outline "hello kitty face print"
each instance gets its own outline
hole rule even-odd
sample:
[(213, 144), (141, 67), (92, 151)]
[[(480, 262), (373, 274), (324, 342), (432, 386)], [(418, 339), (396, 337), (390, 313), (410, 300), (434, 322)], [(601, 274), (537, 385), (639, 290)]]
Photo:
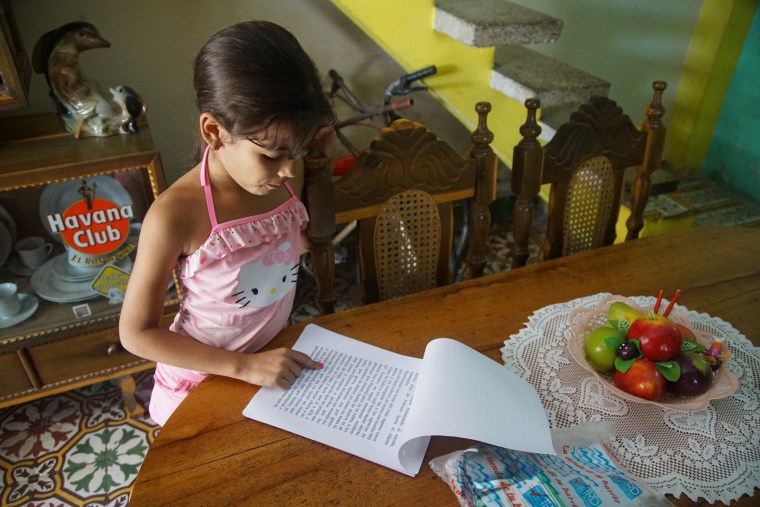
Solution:
[(297, 279), (299, 260), (296, 249), (289, 241), (285, 241), (255, 262), (241, 266), (237, 290), (232, 296), (236, 304), (241, 308), (249, 307), (264, 308), (278, 301), (294, 290)]

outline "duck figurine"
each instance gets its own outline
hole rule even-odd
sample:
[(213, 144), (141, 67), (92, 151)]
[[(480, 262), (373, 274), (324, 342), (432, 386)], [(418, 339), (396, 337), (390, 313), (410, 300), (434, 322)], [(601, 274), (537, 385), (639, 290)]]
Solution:
[(110, 47), (110, 43), (100, 35), (96, 27), (88, 22), (77, 21), (68, 23), (46, 33), (37, 41), (33, 53), (32, 62), (35, 72), (44, 73), (58, 113), (63, 117), (67, 130), (73, 133), (75, 137), (108, 136), (135, 132), (137, 128), (136, 118), (147, 108), (137, 93), (129, 87), (119, 86), (111, 89), (112, 98), (104, 94), (98, 82), (88, 77), (79, 64), (79, 53), (89, 49)]

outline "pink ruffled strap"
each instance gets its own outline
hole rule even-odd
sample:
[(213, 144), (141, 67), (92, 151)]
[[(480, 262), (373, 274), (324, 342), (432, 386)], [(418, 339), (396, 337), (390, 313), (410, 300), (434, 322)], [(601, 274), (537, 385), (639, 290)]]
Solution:
[(254, 217), (248, 222), (236, 222), (213, 233), (200, 248), (184, 260), (181, 271), (181, 278), (185, 279), (193, 276), (197, 270), (242, 248), (252, 247), (275, 240), (295, 230), (302, 231), (308, 222), (308, 215), (304, 205), (297, 197), (293, 197), (284, 204), (284, 209), (278, 209), (276, 213)]

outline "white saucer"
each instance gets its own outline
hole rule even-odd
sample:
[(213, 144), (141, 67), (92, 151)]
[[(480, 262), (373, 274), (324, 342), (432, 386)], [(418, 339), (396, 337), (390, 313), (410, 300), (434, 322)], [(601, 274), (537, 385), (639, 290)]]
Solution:
[(15, 244), (17, 237), (17, 228), (16, 224), (14, 220), (10, 214), (4, 207), (0, 205), (0, 223), (4, 224), (8, 230), (11, 236), (10, 241), (11, 245)]
[(98, 293), (91, 288), (91, 283), (98, 272), (94, 272), (85, 279), (81, 281), (67, 281), (56, 275), (53, 268), (59, 256), (58, 256), (45, 263), (36, 270), (31, 277), (31, 285), (37, 295), (46, 300), (59, 303), (67, 303), (83, 301), (97, 297)]
[(0, 318), (0, 328), (4, 328), (12, 326), (22, 322), (30, 317), (37, 310), (40, 301), (33, 295), (24, 293), (18, 293), (21, 304), (20, 312), (9, 318)]

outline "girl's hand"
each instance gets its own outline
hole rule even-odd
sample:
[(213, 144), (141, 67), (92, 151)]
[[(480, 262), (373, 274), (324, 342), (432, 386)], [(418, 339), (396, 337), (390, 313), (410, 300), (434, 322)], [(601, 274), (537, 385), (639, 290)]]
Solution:
[(313, 360), (306, 354), (286, 348), (280, 348), (274, 350), (245, 355), (243, 367), (240, 378), (250, 383), (266, 387), (272, 387), (276, 386), (285, 389), (289, 388), (300, 374), (303, 368), (319, 369), (323, 368), (323, 364)]

